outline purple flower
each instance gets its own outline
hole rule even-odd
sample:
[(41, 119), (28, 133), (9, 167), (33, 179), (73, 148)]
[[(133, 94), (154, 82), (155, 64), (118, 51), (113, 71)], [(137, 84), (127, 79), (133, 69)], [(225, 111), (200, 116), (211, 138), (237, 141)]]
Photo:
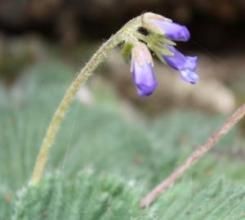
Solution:
[(151, 13), (147, 13), (144, 17), (144, 22), (145, 22), (147, 27), (154, 30), (154, 29), (165, 36), (171, 40), (176, 41), (188, 41), (190, 38), (190, 33), (188, 29), (184, 26), (173, 22), (169, 19), (162, 16)]
[(152, 22), (162, 31), (163, 35), (164, 35), (171, 40), (176, 41), (188, 41), (190, 38), (190, 33), (188, 29), (184, 26), (173, 22), (161, 20), (156, 20)]
[(155, 90), (157, 86), (157, 82), (153, 68), (153, 63), (152, 59), (151, 54), (147, 47), (149, 47), (157, 57), (159, 57), (161, 61), (165, 61), (168, 65), (179, 72), (182, 79), (189, 83), (193, 84), (197, 83), (199, 77), (196, 72), (197, 62), (197, 56), (186, 56), (173, 47), (174, 41), (188, 41), (190, 38), (190, 32), (185, 26), (175, 23), (171, 20), (160, 15), (155, 14), (148, 12), (150, 13), (145, 13), (142, 19), (142, 26), (149, 31), (148, 32), (147, 35), (139, 37), (139, 40), (143, 41), (144, 43), (137, 41), (131, 42), (133, 47), (131, 52), (131, 71), (133, 79), (137, 89), (138, 94), (141, 96), (147, 96), (152, 94)]
[(136, 86), (138, 94), (141, 96), (148, 96), (152, 94), (155, 90), (157, 86), (157, 83), (155, 75), (153, 68), (153, 63), (151, 55), (145, 44), (141, 43), (137, 43), (133, 48), (132, 50), (131, 67), (131, 71), (133, 78), (133, 80)]
[(195, 57), (187, 56), (184, 55), (173, 47), (172, 46), (168, 46), (168, 49), (174, 54), (171, 56), (163, 56), (168, 65), (172, 67), (174, 69), (179, 71), (181, 75), (182, 78), (186, 81), (192, 84), (198, 83), (197, 82), (199, 78), (197, 74), (196, 73), (197, 59), (196, 55)]

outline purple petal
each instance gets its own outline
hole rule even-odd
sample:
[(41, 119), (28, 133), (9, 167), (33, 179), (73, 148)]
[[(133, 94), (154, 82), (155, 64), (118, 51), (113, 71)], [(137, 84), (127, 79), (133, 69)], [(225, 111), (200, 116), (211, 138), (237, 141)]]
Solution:
[(174, 69), (179, 70), (183, 69), (186, 63), (186, 57), (181, 53), (173, 47), (169, 46), (168, 48), (170, 52), (174, 53), (173, 54), (172, 56), (164, 56), (164, 60), (166, 61), (168, 65), (172, 67)]
[(131, 70), (133, 78), (133, 80), (136, 86), (138, 94), (141, 96), (148, 96), (152, 94), (155, 90), (157, 86), (157, 82), (155, 76), (155, 74), (153, 68), (153, 63), (152, 59), (151, 54), (146, 45), (140, 42), (139, 42), (133, 47), (132, 51), (131, 62)]
[(196, 84), (198, 82), (199, 78), (200, 77), (196, 74), (197, 73), (193, 71), (188, 69), (186, 69), (181, 71), (180, 70), (181, 77), (183, 80), (192, 84)]
[(173, 47), (171, 46), (168, 47), (168, 49), (174, 54), (171, 56), (164, 56), (164, 59), (167, 63), (170, 66), (174, 69), (179, 70), (189, 69), (194, 71), (196, 69), (197, 63), (197, 57), (195, 56), (186, 56), (184, 55), (179, 51)]
[(186, 61), (184, 67), (184, 68), (192, 70), (195, 70), (197, 65), (197, 57), (195, 56), (191, 57), (193, 56), (186, 56)]
[(171, 56), (164, 56), (164, 59), (167, 63), (170, 66), (174, 69), (179, 71), (181, 75), (181, 76), (185, 81), (190, 83), (193, 84), (197, 83), (197, 82), (199, 78), (197, 74), (196, 75), (197, 58), (196, 56), (192, 57), (193, 56), (186, 56), (184, 55), (173, 47), (168, 47), (168, 49), (174, 54)]
[(153, 22), (163, 33), (165, 35), (171, 40), (176, 41), (188, 41), (190, 38), (190, 33), (186, 26), (180, 25), (178, 24), (173, 22), (162, 20), (154, 20)]
[(140, 96), (148, 96), (152, 94), (155, 90), (157, 86), (157, 83), (154, 71), (152, 65), (148, 63), (141, 64), (135, 63), (133, 63), (132, 68), (132, 72), (133, 80), (137, 88), (137, 91)]

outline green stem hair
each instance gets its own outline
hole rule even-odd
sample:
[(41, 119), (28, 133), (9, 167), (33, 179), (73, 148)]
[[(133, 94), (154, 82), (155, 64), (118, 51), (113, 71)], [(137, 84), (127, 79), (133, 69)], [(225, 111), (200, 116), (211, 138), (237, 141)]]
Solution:
[(134, 36), (137, 30), (141, 23), (140, 17), (136, 17), (130, 21), (124, 26), (114, 35), (109, 38), (98, 50), (92, 57), (80, 72), (73, 82), (71, 83), (57, 109), (53, 116), (42, 142), (39, 153), (37, 157), (32, 176), (30, 182), (31, 185), (37, 185), (41, 179), (46, 165), (50, 149), (54, 142), (62, 122), (64, 119), (66, 112), (68, 111), (71, 104), (81, 85), (86, 82), (93, 72), (101, 62), (103, 62), (108, 55), (110, 51), (114, 48), (120, 43), (124, 41), (129, 42), (133, 42), (137, 40)]

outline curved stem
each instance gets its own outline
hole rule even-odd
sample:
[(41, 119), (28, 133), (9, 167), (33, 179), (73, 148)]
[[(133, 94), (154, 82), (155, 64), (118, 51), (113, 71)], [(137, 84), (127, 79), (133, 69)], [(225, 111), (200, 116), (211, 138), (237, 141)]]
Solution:
[(81, 85), (86, 82), (89, 77), (100, 63), (104, 61), (104, 60), (108, 55), (111, 50), (124, 40), (130, 40), (132, 37), (132, 33), (138, 28), (139, 19), (135, 18), (129, 22), (120, 30), (114, 35), (109, 38), (98, 50), (80, 72), (67, 90), (55, 113), (54, 114), (41, 145), (39, 153), (37, 157), (32, 176), (30, 182), (31, 185), (35, 185), (38, 184), (43, 175), (44, 170), (47, 162), (49, 151), (53, 144), (62, 122), (73, 100)]

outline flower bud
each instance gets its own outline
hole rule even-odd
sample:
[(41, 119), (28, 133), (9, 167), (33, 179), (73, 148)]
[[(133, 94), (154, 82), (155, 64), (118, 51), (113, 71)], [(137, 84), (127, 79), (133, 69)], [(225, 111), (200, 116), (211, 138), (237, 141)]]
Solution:
[(188, 41), (190, 38), (190, 33), (188, 29), (184, 26), (173, 22), (169, 19), (159, 15), (152, 13), (146, 13), (143, 18), (143, 22), (145, 25), (147, 29), (151, 29), (153, 32), (157, 32), (165, 36), (171, 40), (176, 41)]
[(157, 86), (157, 83), (154, 70), (153, 67), (153, 63), (151, 55), (148, 49), (145, 44), (139, 42), (132, 48), (131, 65), (131, 71), (134, 83), (135, 83), (137, 90), (138, 94), (141, 96), (148, 96), (152, 94), (155, 90)]

